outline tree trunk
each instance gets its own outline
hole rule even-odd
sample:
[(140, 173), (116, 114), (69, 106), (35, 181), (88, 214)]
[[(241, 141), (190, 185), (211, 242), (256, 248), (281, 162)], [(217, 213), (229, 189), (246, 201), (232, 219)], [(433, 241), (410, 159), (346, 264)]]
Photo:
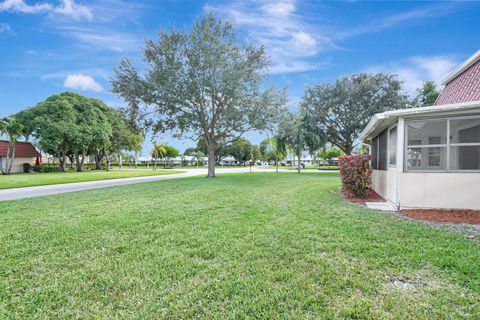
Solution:
[(12, 166), (15, 158), (16, 148), (16, 142), (13, 142), (12, 147), (12, 156), (11, 154), (10, 162), (7, 173), (9, 175), (11, 172)]
[(121, 154), (119, 154), (119, 169), (122, 169), (123, 162), (122, 164), (123, 159)]
[(297, 172), (300, 173), (301, 171), (301, 155), (297, 155), (298, 159), (298, 161)]
[(276, 173), (280, 172), (279, 171), (279, 166), (278, 155), (276, 158)]
[(137, 169), (138, 163), (138, 151), (135, 151), (135, 155), (133, 156), (135, 156), (134, 163), (135, 169)]
[(10, 150), (10, 145), (8, 142), (7, 147), (7, 151), (5, 164), (5, 168), (4, 170), (2, 166), (2, 173), (3, 175), (7, 175), (9, 174), (8, 171), (9, 164)]
[(59, 163), (60, 171), (64, 173), (65, 172), (65, 168), (66, 156), (65, 152), (60, 151), (58, 152), (59, 156)]
[(102, 169), (101, 166), (104, 156), (104, 153), (101, 151), (95, 151), (94, 157), (95, 161), (95, 170), (100, 170)]
[(80, 159), (80, 156), (78, 152), (76, 151), (75, 150), (74, 157), (75, 155), (75, 160), (76, 170), (77, 172), (81, 172), (82, 170)]
[(110, 156), (108, 155), (107, 154), (105, 158), (106, 160), (106, 171), (110, 171)]
[(70, 169), (72, 170), (74, 169), (73, 165), (74, 167), (75, 158), (74, 160), (74, 155), (70, 155), (66, 157), (69, 159), (70, 165)]
[(87, 154), (86, 156), (86, 151), (84, 151), (81, 156), (81, 171), (84, 171), (84, 165), (85, 161)]
[(345, 144), (341, 147), (339, 148), (347, 155), (351, 155), (353, 150), (353, 145), (350, 143), (346, 143), (348, 144)]
[(209, 145), (208, 143), (208, 173), (207, 177), (210, 178), (214, 178), (215, 176), (215, 147), (213, 142), (212, 141)]

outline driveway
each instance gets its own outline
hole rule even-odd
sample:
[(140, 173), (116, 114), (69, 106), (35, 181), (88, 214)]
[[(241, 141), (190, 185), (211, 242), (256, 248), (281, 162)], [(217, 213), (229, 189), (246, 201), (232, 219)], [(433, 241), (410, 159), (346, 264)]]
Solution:
[[(167, 175), (153, 176), (126, 178), (107, 180), (72, 183), (19, 188), (0, 190), (0, 201), (12, 200), (35, 197), (52, 195), (79, 191), (125, 185), (148, 182), (163, 180), (177, 179), (181, 178), (197, 176), (207, 176), (207, 171), (206, 167), (201, 169), (187, 169), (182, 173)], [(250, 170), (248, 166), (244, 168), (216, 168), (216, 174), (227, 173), (236, 173), (249, 172)]]

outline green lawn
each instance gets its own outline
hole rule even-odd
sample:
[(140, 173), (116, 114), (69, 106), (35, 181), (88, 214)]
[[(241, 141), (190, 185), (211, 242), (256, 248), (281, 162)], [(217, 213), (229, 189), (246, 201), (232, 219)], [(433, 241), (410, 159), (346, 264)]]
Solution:
[[(321, 165), (323, 166), (305, 166), (304, 170), (305, 169), (309, 169), (322, 170), (330, 170), (334, 171), (339, 169), (338, 166), (325, 166)], [(282, 166), (278, 168), (280, 168), (290, 170), (298, 170), (297, 166)]]
[(179, 173), (169, 170), (163, 170), (161, 169), (156, 171), (144, 169), (123, 169), (121, 170), (116, 169), (109, 171), (86, 171), (82, 172), (68, 171), (64, 173), (47, 173), (17, 174), (7, 175), (9, 176), (0, 175), (0, 189), (8, 189), (12, 188), (36, 186), (58, 184), (91, 181), (135, 177), (170, 174)]
[[(65, 318), (204, 319), (332, 319), (480, 319), (480, 244), (452, 231), (402, 219), (388, 214), (371, 211), (357, 205), (344, 202), (338, 195), (339, 175), (333, 173), (264, 173), (224, 175), (212, 180), (199, 177), (133, 185), (0, 203), (0, 318), (53, 319)], [(390, 284), (396, 280), (409, 281), (416, 289), (400, 289)]]

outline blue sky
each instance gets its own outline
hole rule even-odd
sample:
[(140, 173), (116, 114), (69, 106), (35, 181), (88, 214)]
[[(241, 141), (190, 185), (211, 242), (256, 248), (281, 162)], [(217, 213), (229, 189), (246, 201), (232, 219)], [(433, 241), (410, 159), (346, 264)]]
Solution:
[[(295, 106), (303, 94), (305, 88), (318, 83), (332, 82), (338, 77), (364, 71), (397, 73), (404, 82), (405, 91), (412, 94), (424, 79), (439, 81), (453, 68), (480, 48), (480, 2), (427, 2), (297, 1), (250, 1), (246, 0), (228, 1), (192, 1), (62, 0), (25, 1), (21, 0), (0, 0), (0, 116), (6, 116), (36, 104), (51, 95), (69, 90), (100, 99), (114, 107), (122, 107), (122, 101), (110, 93), (109, 76), (122, 57), (131, 57), (139, 61), (144, 40), (155, 37), (159, 28), (189, 29), (193, 21), (208, 11), (235, 23), (242, 41), (264, 44), (272, 59), (270, 84), (280, 88), (287, 87), (291, 106)], [(157, 141), (170, 143), (182, 151), (194, 142), (175, 140), (167, 136), (156, 137)], [(252, 132), (246, 137), (256, 144), (265, 136)], [(148, 150), (150, 145), (148, 137), (144, 149)]]

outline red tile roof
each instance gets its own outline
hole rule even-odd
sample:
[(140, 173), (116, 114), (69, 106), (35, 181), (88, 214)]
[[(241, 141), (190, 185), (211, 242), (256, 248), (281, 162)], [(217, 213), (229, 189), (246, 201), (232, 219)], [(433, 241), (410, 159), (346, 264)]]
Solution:
[(444, 89), (434, 105), (440, 105), (476, 101), (480, 101), (480, 60), (478, 60), (458, 75), (452, 79), (449, 79)]
[[(35, 149), (35, 148), (31, 143), (21, 142), (17, 142), (16, 147), (16, 157), (38, 157), (42, 155)], [(0, 157), (5, 157), (7, 154), (8, 141), (1, 141), (0, 139)]]

